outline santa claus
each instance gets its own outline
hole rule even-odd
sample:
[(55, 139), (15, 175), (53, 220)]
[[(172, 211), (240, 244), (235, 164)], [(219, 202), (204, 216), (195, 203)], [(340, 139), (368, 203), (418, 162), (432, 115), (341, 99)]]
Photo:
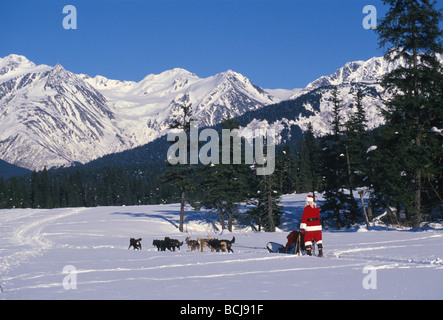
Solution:
[(319, 253), (318, 252), (318, 256), (323, 256), (322, 237), (322, 228), (320, 220), (320, 213), (319, 209), (316, 204), (313, 196), (308, 195), (305, 202), (305, 207), (303, 212), (302, 219), (300, 225), (300, 229), (304, 236), (304, 241), (306, 250), (308, 255), (312, 255), (312, 244), (314, 240), (317, 244)]

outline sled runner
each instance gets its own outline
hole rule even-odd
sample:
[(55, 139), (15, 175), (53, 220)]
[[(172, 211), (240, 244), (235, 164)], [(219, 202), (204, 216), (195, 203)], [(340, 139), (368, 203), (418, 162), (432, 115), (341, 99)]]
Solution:
[(269, 242), (266, 247), (270, 253), (286, 253), (286, 247), (284, 245), (274, 242)]
[(293, 231), (287, 236), (288, 242), (287, 240), (286, 246), (278, 243), (273, 242), (269, 242), (266, 247), (270, 253), (280, 253), (295, 254), (297, 253), (301, 255), (303, 249), (304, 252), (304, 245), (303, 236), (301, 232), (297, 231)]

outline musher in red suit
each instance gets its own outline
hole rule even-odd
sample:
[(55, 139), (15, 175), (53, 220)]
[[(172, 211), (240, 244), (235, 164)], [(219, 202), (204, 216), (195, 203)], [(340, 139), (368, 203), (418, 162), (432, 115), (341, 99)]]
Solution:
[(314, 239), (317, 244), (319, 252), (318, 256), (323, 256), (322, 235), (322, 228), (320, 218), (320, 213), (319, 209), (316, 204), (313, 196), (308, 195), (305, 202), (305, 207), (303, 212), (302, 219), (300, 225), (300, 229), (304, 234), (304, 241), (306, 250), (308, 255), (312, 255), (312, 243)]

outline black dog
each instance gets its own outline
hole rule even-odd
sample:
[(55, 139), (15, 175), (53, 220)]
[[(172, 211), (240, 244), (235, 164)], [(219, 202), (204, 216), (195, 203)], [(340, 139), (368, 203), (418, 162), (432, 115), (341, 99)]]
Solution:
[(226, 243), (226, 248), (228, 252), (235, 252), (232, 249), (232, 244), (235, 243), (235, 237), (233, 237), (232, 240), (219, 240), (223, 243)]
[(167, 248), (171, 251), (175, 251), (176, 247), (179, 251), (182, 244), (183, 246), (183, 242), (180, 242), (176, 239), (172, 239), (166, 236), (164, 241)]
[(134, 250), (142, 250), (141, 242), (142, 238), (134, 239), (136, 238), (130, 238), (130, 244), (128, 248), (128, 251), (132, 245), (133, 249), (134, 247)]
[(165, 251), (166, 249), (165, 241), (163, 240), (153, 240), (153, 245), (158, 248), (156, 249), (159, 251)]
[(158, 251), (166, 251), (166, 249), (170, 250), (171, 251), (175, 251), (176, 248), (180, 250), (180, 248), (183, 244), (183, 242), (180, 242), (176, 239), (172, 239), (166, 236), (164, 240), (153, 240), (153, 244), (156, 248), (157, 246)]
[(212, 239), (208, 240), (208, 243), (211, 248), (211, 252), (212, 251), (216, 250), (214, 251), (218, 252), (221, 250), (222, 252), (226, 252), (226, 251), (230, 252), (234, 252), (232, 249), (232, 243), (236, 242), (235, 241), (235, 237), (234, 236), (232, 240), (227, 240), (223, 239), (223, 240), (216, 239)]

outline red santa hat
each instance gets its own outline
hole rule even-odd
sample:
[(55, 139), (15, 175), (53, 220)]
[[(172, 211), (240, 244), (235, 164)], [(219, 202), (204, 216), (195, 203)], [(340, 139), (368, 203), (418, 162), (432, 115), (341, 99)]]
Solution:
[(312, 203), (315, 202), (315, 198), (311, 195), (308, 195), (306, 199), (306, 203), (307, 202), (311, 203), (312, 201)]

